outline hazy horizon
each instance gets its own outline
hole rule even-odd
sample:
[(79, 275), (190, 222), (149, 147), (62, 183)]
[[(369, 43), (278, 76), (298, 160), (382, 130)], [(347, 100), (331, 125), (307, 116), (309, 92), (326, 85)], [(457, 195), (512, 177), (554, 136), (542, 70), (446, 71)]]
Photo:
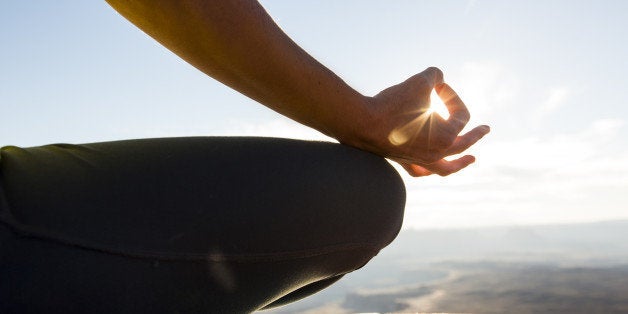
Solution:
[(621, 313), (628, 310), (628, 244), (625, 240), (628, 236), (628, 221), (568, 225), (528, 226), (479, 228), (459, 230), (403, 230), (391, 245), (384, 249), (364, 268), (350, 274), (328, 289), (298, 302), (265, 313), (299, 313), (303, 314), (375, 312), (384, 313), (446, 312), (461, 313), (586, 313), (594, 312)]

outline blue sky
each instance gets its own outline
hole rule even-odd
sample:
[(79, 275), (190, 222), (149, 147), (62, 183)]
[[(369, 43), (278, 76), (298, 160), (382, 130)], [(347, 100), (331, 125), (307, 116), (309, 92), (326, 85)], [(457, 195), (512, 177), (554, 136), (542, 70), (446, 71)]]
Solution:
[[(628, 218), (628, 103), (624, 94), (628, 64), (628, 1), (277, 1), (261, 2), (280, 26), (299, 44), (362, 93), (371, 95), (429, 66), (439, 66), (473, 113), (470, 125), (491, 124), (493, 132), (472, 150), (479, 160), (472, 167), (452, 177), (405, 178), (408, 190), (406, 228), (440, 228), (514, 224), (563, 223)], [(265, 135), (324, 140), (323, 136), (284, 118), (215, 81), (190, 66), (132, 26), (103, 1), (2, 1), (0, 5), (0, 145), (30, 146), (58, 142), (76, 143), (147, 137), (217, 135)]]

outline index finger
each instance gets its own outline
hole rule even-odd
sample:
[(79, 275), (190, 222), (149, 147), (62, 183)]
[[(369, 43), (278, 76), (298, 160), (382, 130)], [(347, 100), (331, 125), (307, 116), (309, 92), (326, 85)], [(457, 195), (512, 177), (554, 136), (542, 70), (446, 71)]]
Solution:
[(435, 67), (429, 67), (419, 74), (425, 76), (432, 85), (433, 86), (435, 86), (443, 83), (443, 73), (439, 68)]
[(443, 83), (436, 86), (435, 87), (436, 92), (443, 102), (447, 108), (450, 115), (446, 122), (453, 127), (456, 133), (460, 133), (464, 128), (470, 118), (470, 114), (466, 106), (454, 90), (446, 83)]
[(423, 71), (409, 78), (408, 80), (417, 83), (421, 85), (418, 85), (424, 88), (429, 92), (436, 86), (443, 83), (443, 74), (441, 70), (435, 67), (429, 67)]

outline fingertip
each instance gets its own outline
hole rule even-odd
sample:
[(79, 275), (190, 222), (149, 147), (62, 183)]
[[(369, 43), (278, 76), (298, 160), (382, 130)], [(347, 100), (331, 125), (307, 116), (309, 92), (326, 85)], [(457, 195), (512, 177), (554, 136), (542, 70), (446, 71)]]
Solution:
[(455, 173), (467, 167), (475, 162), (475, 157), (471, 155), (466, 155), (456, 160), (459, 162), (457, 167), (451, 171), (445, 174), (445, 176), (448, 175)]
[(468, 132), (464, 135), (462, 136), (466, 136), (474, 138), (473, 143), (477, 142), (479, 140), (489, 133), (490, 133), (490, 127), (483, 125), (481, 126), (475, 127), (475, 128)]
[(410, 164), (410, 170), (409, 172), (411, 176), (415, 177), (419, 177), (428, 176), (432, 174), (432, 172), (420, 166), (412, 164), (411, 166)]
[(441, 92), (445, 87), (447, 84), (443, 82), (444, 83), (439, 83), (435, 84), (434, 89), (439, 97), (440, 97)]
[(444, 77), (443, 73), (439, 68), (435, 67), (428, 67), (427, 69), (422, 72), (422, 73), (430, 75), (431, 78), (434, 85), (435, 86), (443, 83), (444, 81)]
[(475, 156), (471, 155), (466, 155), (462, 158), (466, 158), (468, 162), (468, 164), (471, 164), (475, 162), (476, 160)]
[(444, 82), (438, 83), (440, 84), (435, 85), (435, 88), (438, 88), (437, 92), (440, 93), (443, 89), (452, 90), (453, 90), (450, 85), (449, 85), (443, 81)]

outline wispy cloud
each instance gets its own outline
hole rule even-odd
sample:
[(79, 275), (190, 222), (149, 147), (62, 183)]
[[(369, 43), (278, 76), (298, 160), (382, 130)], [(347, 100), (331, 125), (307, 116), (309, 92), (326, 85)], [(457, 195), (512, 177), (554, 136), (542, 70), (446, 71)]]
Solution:
[(536, 112), (537, 118), (541, 118), (554, 112), (558, 109), (564, 106), (567, 102), (571, 93), (570, 94), (570, 90), (564, 87), (559, 87), (550, 89), (546, 100), (538, 107)]
[(455, 226), (466, 226), (587, 221), (620, 218), (628, 218), (628, 210), (624, 209), (628, 201), (628, 149), (621, 147), (619, 134), (624, 122), (618, 119), (598, 119), (583, 130), (575, 133), (558, 134), (544, 138), (530, 137), (479, 144), (478, 163), (449, 178), (430, 177), (420, 180), (405, 177), (408, 190), (408, 199), (406, 227), (425, 228), (441, 228)]
[(477, 2), (477, 0), (467, 0), (465, 8), (465, 15), (469, 14), (470, 12), (476, 4)]
[(473, 119), (479, 121), (485, 121), (489, 120), (505, 108), (512, 107), (518, 99), (520, 87), (520, 82), (514, 72), (505, 66), (497, 63), (470, 61), (464, 63), (460, 71), (449, 74), (445, 77), (445, 81), (454, 82), (453, 86), (465, 102), (471, 111)]

